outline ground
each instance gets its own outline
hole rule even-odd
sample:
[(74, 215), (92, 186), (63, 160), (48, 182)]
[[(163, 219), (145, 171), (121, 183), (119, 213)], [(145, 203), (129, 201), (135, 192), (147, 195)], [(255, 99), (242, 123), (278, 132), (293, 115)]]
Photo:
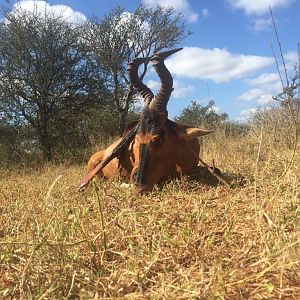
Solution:
[(226, 143), (222, 140), (212, 146), (209, 141), (201, 155), (208, 161), (213, 158), (232, 185), (231, 189), (221, 184), (212, 186), (185, 178), (168, 183), (145, 196), (137, 196), (129, 189), (121, 188), (119, 181), (106, 181), (96, 178), (83, 193), (77, 191), (78, 182), (85, 173), (85, 166), (68, 164), (50, 165), (34, 168), (9, 168), (0, 171), (0, 299), (102, 299), (106, 298), (139, 299), (300, 299), (300, 186), (299, 153), (294, 156), (293, 150), (272, 148), (258, 140), (251, 142), (246, 139)]

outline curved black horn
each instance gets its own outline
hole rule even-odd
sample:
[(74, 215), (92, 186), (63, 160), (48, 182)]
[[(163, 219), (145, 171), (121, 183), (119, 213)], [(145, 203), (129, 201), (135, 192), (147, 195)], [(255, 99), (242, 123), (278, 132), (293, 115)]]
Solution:
[(169, 71), (164, 64), (164, 60), (171, 55), (183, 49), (184, 48), (177, 48), (169, 51), (159, 52), (155, 54), (151, 57), (151, 61), (155, 70), (157, 73), (161, 81), (161, 87), (158, 93), (154, 97), (149, 105), (149, 109), (150, 108), (159, 112), (167, 112), (167, 104), (171, 94), (173, 90), (173, 79)]
[(144, 57), (146, 58), (139, 57), (141, 58), (136, 58), (129, 62), (128, 67), (128, 74), (130, 83), (133, 85), (134, 89), (136, 89), (142, 96), (145, 102), (146, 107), (150, 103), (154, 96), (152, 92), (149, 87), (148, 87), (141, 81), (139, 76), (138, 73), (138, 68), (141, 64), (146, 63), (150, 61), (150, 57)]

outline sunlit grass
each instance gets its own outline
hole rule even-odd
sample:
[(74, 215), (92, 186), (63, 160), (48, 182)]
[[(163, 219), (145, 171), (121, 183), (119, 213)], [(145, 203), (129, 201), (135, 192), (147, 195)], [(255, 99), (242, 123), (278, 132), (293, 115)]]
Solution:
[(85, 173), (84, 166), (48, 165), (37, 169), (1, 170), (0, 182), (0, 298), (15, 299), (95, 299), (112, 298), (147, 299), (300, 299), (300, 161), (298, 152), (292, 167), (280, 181), (276, 181), (282, 172), (290, 154), (288, 149), (274, 147), (264, 139), (260, 155), (257, 160), (258, 139), (247, 137), (225, 138), (217, 133), (204, 143), (204, 157), (207, 162), (214, 159), (216, 164), (234, 184), (232, 190), (220, 185), (213, 187), (185, 179), (173, 181), (145, 196), (137, 196), (129, 189), (120, 188), (120, 182), (96, 179), (84, 192), (77, 192), (78, 181)]

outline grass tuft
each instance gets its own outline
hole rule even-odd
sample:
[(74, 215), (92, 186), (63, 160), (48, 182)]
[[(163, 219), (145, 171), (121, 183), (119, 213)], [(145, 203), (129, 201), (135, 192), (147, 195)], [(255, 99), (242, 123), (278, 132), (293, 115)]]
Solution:
[(300, 299), (300, 160), (298, 152), (284, 177), (276, 181), (287, 165), (292, 151), (287, 147), (275, 147), (271, 136), (263, 130), (258, 135), (224, 137), (223, 132), (218, 132), (204, 143), (204, 159), (208, 162), (214, 159), (217, 167), (224, 171), (227, 179), (234, 183), (232, 190), (222, 185), (211, 186), (184, 178), (173, 181), (143, 197), (135, 195), (131, 190), (120, 187), (120, 182), (96, 179), (83, 193), (77, 192), (77, 183), (85, 172), (83, 166), (58, 165), (46, 165), (38, 169), (1, 170), (0, 180), (0, 298), (11, 299), (96, 299), (111, 298), (146, 299)]

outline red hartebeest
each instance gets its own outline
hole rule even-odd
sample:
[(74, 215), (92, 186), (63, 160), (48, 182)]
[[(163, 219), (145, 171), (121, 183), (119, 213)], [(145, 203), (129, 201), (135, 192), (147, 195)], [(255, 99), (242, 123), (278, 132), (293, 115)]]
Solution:
[[(145, 101), (145, 107), (142, 112), (136, 128), (136, 133), (132, 141), (125, 146), (118, 158), (114, 158), (97, 174), (108, 178), (123, 177), (130, 181), (135, 187), (136, 191), (140, 192), (151, 191), (154, 185), (168, 177), (177, 177), (183, 174), (187, 174), (197, 166), (200, 147), (197, 138), (213, 131), (182, 125), (168, 119), (167, 114), (167, 104), (170, 96), (173, 90), (173, 80), (171, 75), (164, 63), (165, 58), (182, 49), (177, 49), (154, 54), (151, 58), (137, 58), (130, 62), (128, 66), (128, 74), (131, 83), (137, 91), (141, 94)], [(138, 66), (151, 60), (153, 66), (161, 81), (161, 88), (155, 96), (146, 85), (142, 83), (138, 75)], [(109, 155), (122, 140), (122, 137), (106, 149), (96, 153), (91, 157), (88, 163), (88, 172), (92, 171), (95, 167)], [(130, 124), (127, 132), (137, 124)]]

